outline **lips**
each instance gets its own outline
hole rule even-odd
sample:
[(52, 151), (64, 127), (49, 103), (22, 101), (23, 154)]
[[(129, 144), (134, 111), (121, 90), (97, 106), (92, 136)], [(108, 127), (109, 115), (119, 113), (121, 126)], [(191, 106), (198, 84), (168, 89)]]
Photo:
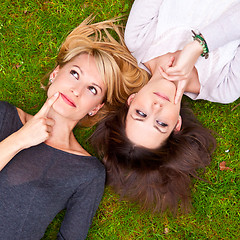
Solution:
[(76, 107), (76, 106), (72, 100), (70, 99), (65, 95), (61, 93), (60, 94), (64, 102), (70, 106), (75, 107)]
[(167, 96), (163, 94), (158, 92), (154, 92), (154, 94), (161, 98), (170, 102), (170, 100)]

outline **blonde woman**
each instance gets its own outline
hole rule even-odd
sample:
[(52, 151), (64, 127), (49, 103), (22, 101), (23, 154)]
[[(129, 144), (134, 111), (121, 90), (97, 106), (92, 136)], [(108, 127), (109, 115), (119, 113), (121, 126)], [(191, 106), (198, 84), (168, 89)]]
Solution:
[[(111, 108), (124, 101), (126, 96), (132, 91), (133, 86), (141, 87), (146, 77), (136, 66), (136, 62), (126, 48), (122, 41), (121, 29), (111, 21), (88, 25), (89, 19), (87, 19), (68, 36), (61, 47), (58, 55), (56, 68), (51, 72), (47, 89), (47, 100), (38, 113), (33, 116), (6, 102), (0, 102), (0, 208), (0, 239), (40, 239), (44, 234), (46, 228), (60, 210), (66, 208), (66, 213), (58, 235), (58, 239), (85, 239), (93, 217), (101, 199), (103, 193), (105, 181), (105, 169), (98, 159), (90, 155), (77, 141), (73, 133), (74, 127), (83, 119), (85, 125), (92, 125), (104, 116)], [(107, 31), (112, 28), (119, 36), (120, 42), (115, 41)]]

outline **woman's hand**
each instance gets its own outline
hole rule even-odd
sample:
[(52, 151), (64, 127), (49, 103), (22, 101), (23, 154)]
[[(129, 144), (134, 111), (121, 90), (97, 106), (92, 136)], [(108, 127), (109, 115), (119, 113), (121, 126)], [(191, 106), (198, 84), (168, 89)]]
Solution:
[(16, 154), (22, 150), (41, 143), (47, 140), (51, 134), (52, 128), (54, 124), (54, 120), (47, 118), (47, 115), (50, 109), (57, 99), (60, 93), (56, 93), (56, 94), (49, 98), (45, 103), (38, 113), (34, 116), (28, 121), (26, 123), (23, 127), (6, 138), (0, 142), (0, 172), (4, 167)]
[(177, 90), (175, 98), (175, 103), (177, 103), (180, 101), (183, 94), (188, 83), (191, 79), (194, 66), (198, 58), (201, 54), (203, 50), (203, 49), (199, 42), (195, 41), (193, 41), (185, 46), (182, 51), (178, 54), (177, 53), (177, 57), (171, 57), (169, 61), (169, 63), (165, 71), (160, 66), (160, 72), (163, 77), (171, 81), (178, 81), (177, 88)]
[(167, 75), (164, 71), (162, 67), (159, 67), (159, 71), (162, 76), (167, 79), (171, 81), (176, 81), (177, 88), (174, 100), (175, 105), (176, 104), (180, 101), (181, 101), (181, 99), (185, 91), (186, 87), (187, 86), (190, 79), (190, 76), (185, 78), (180, 79), (182, 80), (172, 80), (171, 76)]
[(50, 109), (59, 96), (59, 93), (57, 93), (48, 99), (47, 99), (45, 103), (36, 115), (34, 116), (28, 121), (26, 123), (23, 127), (16, 132), (17, 137), (22, 143), (22, 147), (23, 149), (40, 144), (48, 139), (52, 131), (52, 128), (54, 124), (54, 120), (46, 117)]

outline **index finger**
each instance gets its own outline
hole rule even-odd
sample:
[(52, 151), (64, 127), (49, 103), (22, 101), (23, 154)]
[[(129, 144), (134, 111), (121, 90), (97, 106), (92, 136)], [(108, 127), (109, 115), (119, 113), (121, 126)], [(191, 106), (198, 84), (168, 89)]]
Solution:
[(159, 67), (159, 71), (162, 76), (163, 77), (168, 80), (173, 81), (179, 81), (179, 77), (181, 76), (177, 75), (173, 75), (169, 76), (162, 68), (163, 67)]
[(58, 98), (59, 94), (59, 92), (56, 92), (54, 95), (47, 99), (43, 106), (42, 107), (36, 115), (39, 117), (46, 117), (48, 113), (49, 110)]
[(183, 94), (182, 91), (177, 91), (175, 98), (175, 99), (174, 103), (177, 104), (180, 102)]
[(185, 82), (181, 81), (179, 82), (178, 83), (176, 93), (174, 103), (177, 104), (181, 101), (184, 91), (184, 83)]

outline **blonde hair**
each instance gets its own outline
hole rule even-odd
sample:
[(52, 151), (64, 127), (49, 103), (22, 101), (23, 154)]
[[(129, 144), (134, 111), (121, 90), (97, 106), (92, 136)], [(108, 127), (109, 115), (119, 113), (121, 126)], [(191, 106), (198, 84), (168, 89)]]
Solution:
[[(99, 110), (97, 114), (92, 117), (86, 116), (81, 121), (81, 125), (86, 126), (92, 126), (104, 117), (109, 111), (114, 110), (123, 103), (125, 102), (129, 95), (140, 90), (148, 81), (148, 73), (138, 67), (136, 59), (131, 54), (124, 43), (123, 32), (123, 26), (115, 23), (120, 19), (113, 19), (96, 23), (92, 23), (93, 19), (91, 16), (87, 18), (69, 34), (61, 46), (57, 59), (57, 64), (60, 68), (75, 57), (81, 54), (86, 53), (94, 57), (100, 74), (107, 87), (107, 92), (104, 101), (105, 103), (103, 108)], [(115, 35), (119, 39), (117, 40), (111, 35)]]

